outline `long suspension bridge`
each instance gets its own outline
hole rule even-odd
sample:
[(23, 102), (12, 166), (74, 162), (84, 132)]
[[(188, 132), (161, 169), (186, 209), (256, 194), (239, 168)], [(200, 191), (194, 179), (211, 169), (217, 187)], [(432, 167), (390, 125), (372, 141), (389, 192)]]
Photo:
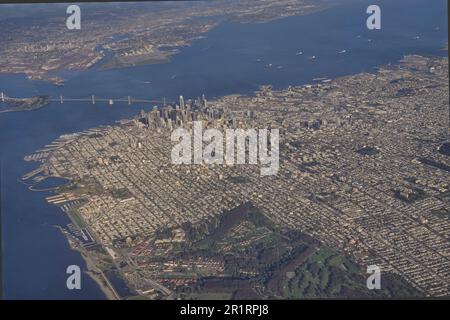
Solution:
[[(172, 104), (176, 102), (171, 101), (167, 101), (166, 98), (160, 99), (137, 99), (130, 96), (127, 96), (119, 98), (112, 98), (96, 97), (94, 94), (89, 97), (75, 98), (65, 97), (61, 94), (58, 98), (50, 97), (48, 100), (51, 102), (58, 102), (62, 104), (70, 102), (88, 102), (92, 104), (101, 103), (107, 103), (108, 105), (112, 105), (116, 103), (125, 103), (131, 105), (135, 103), (144, 104), (162, 104), (163, 106), (167, 104)], [(18, 101), (22, 100), (26, 100), (26, 98), (14, 98), (6, 96), (2, 91), (0, 94), (0, 101), (3, 103)]]

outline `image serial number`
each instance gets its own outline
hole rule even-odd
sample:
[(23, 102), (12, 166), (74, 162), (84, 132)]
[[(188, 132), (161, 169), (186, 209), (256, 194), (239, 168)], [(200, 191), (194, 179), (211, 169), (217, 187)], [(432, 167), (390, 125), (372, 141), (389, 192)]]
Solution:
[(269, 305), (227, 305), (229, 304), (225, 305), (224, 315), (255, 315), (259, 317), (263, 315), (267, 315), (269, 313), (268, 306)]

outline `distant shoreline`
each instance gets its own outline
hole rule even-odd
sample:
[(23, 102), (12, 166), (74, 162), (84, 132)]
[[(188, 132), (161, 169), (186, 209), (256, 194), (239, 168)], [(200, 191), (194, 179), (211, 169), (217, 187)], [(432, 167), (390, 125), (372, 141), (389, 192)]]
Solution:
[[(52, 70), (52, 73), (72, 70), (75, 71), (85, 71), (90, 70), (96, 66), (100, 71), (107, 70), (112, 70), (139, 66), (160, 64), (169, 63), (171, 62), (170, 58), (175, 55), (181, 52), (184, 48), (189, 47), (197, 40), (205, 37), (206, 34), (226, 21), (242, 24), (264, 24), (294, 16), (304, 16), (314, 14), (334, 7), (338, 4), (330, 3), (320, 3), (319, 6), (307, 7), (295, 14), (291, 14), (286, 12), (277, 16), (248, 16), (230, 17), (225, 14), (218, 21), (214, 21), (206, 30), (201, 31), (191, 38), (186, 39), (185, 43), (181, 44), (165, 44), (159, 47), (157, 45), (154, 52), (148, 54), (133, 56), (120, 56), (114, 53), (111, 57), (104, 56), (99, 58), (94, 64), (81, 66), (76, 69), (71, 69), (59, 68)], [(62, 86), (65, 79), (58, 77), (53, 77), (47, 72), (43, 70), (16, 71), (10, 70), (3, 72), (0, 68), (0, 74), (4, 74), (8, 73), (15, 74), (25, 74), (31, 80), (37, 80), (49, 82), (57, 86)], [(169, 47), (172, 49), (168, 51), (163, 50), (164, 47)]]

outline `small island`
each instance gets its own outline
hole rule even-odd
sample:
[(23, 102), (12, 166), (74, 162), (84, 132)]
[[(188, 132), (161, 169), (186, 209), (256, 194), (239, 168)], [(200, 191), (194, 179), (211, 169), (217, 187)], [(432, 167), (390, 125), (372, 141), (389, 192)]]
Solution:
[(35, 97), (27, 98), (15, 98), (5, 97), (3, 105), (7, 108), (0, 108), (0, 113), (7, 112), (30, 111), (36, 110), (44, 107), (48, 105), (51, 101), (51, 97), (47, 95), (40, 95)]

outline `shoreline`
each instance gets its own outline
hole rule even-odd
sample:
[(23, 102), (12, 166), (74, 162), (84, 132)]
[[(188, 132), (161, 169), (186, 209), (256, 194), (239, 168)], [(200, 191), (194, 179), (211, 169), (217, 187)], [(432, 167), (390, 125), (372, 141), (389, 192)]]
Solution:
[[(160, 49), (168, 46), (167, 43), (157, 48), (153, 54), (124, 58), (117, 55), (105, 56), (92, 65), (88, 65), (75, 69), (68, 69), (60, 68), (47, 72), (42, 70), (28, 71), (22, 71), (16, 72), (13, 70), (0, 70), (0, 74), (12, 74), (16, 75), (21, 74), (25, 75), (29, 80), (42, 81), (47, 82), (56, 86), (63, 86), (66, 79), (59, 76), (51, 76), (66, 71), (76, 71), (85, 72), (95, 68), (100, 71), (109, 70), (114, 70), (141, 66), (171, 63), (171, 58), (180, 53), (186, 48), (191, 47), (195, 41), (205, 38), (207, 34), (225, 22), (230, 22), (240, 24), (264, 24), (292, 17), (299, 17), (311, 15), (331, 9), (337, 6), (337, 4), (331, 3), (322, 3), (319, 7), (306, 8), (295, 14), (286, 13), (280, 16), (268, 17), (260, 19), (252, 17), (228, 17), (224, 13), (219, 20), (214, 22), (206, 31), (200, 32), (191, 39), (186, 39), (186, 42), (180, 45), (169, 45), (172, 49), (168, 51)], [(127, 59), (132, 61), (122, 64), (121, 59)]]
[[(122, 300), (122, 299), (114, 287), (102, 271), (98, 270), (87, 253), (87, 250), (75, 244), (73, 239), (71, 239), (66, 230), (63, 226), (58, 225), (54, 225), (63, 235), (69, 245), (70, 249), (74, 251), (79, 253), (86, 265), (86, 269), (82, 272), (86, 274), (94, 281), (105, 296), (106, 300)], [(69, 219), (73, 222), (71, 215), (63, 211)]]

